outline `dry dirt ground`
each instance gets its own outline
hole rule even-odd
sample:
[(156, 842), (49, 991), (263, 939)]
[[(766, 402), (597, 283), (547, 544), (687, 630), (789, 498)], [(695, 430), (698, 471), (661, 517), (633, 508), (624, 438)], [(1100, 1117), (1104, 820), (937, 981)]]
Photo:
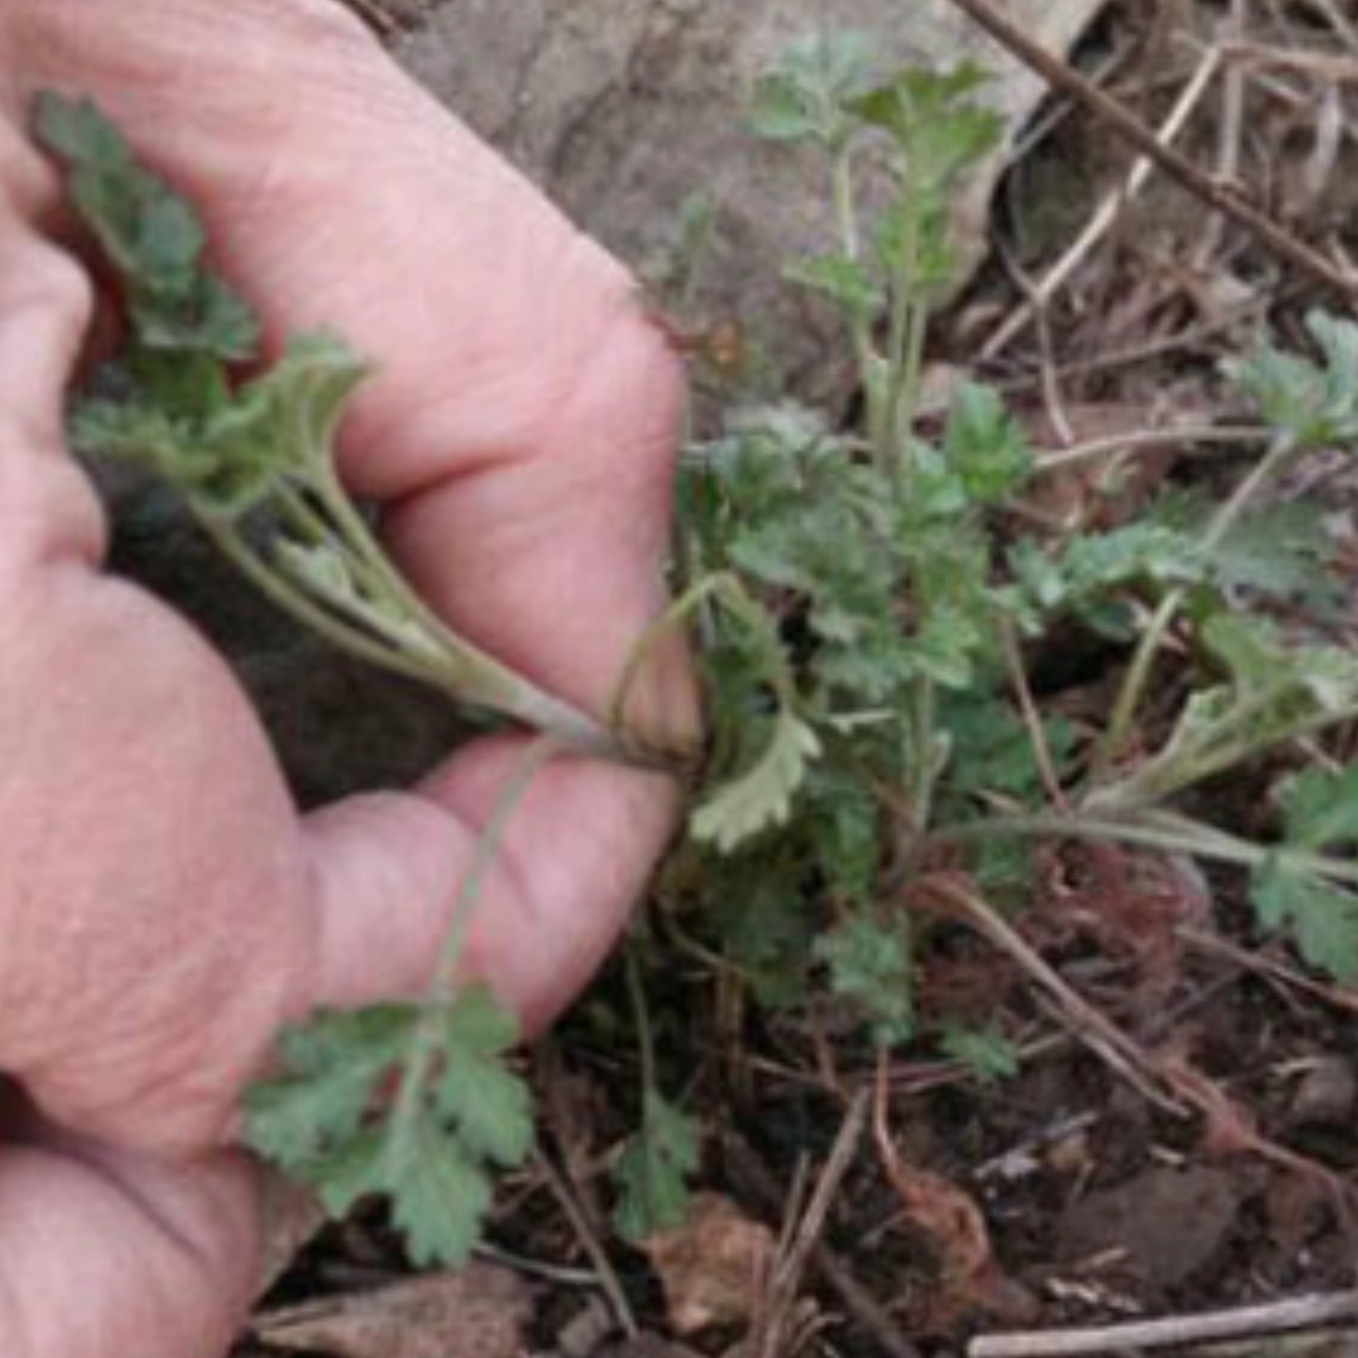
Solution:
[[(607, 1159), (634, 1119), (626, 1009), (611, 975), (531, 1061), (543, 1108), (544, 1159), (503, 1191), (478, 1274), (412, 1283), (377, 1209), (320, 1235), (265, 1301), (242, 1354), (328, 1353), (340, 1358), (678, 1357), (685, 1354), (960, 1355), (976, 1335), (1184, 1315), (1352, 1285), (1355, 1235), (1348, 1214), (1358, 1168), (1358, 996), (1304, 975), (1283, 945), (1260, 946), (1228, 880), (1150, 871), (1125, 855), (1065, 850), (1044, 865), (1045, 897), (1020, 923), (1026, 943), (1141, 1049), (1197, 1085), (1197, 1116), (1160, 1106), (1100, 1058), (1085, 1028), (1035, 994), (1024, 967), (980, 943), (959, 949), (921, 983), (970, 995), (1013, 1035), (1026, 1055), (1017, 1077), (986, 1085), (929, 1051), (897, 1050), (878, 1068), (866, 1047), (805, 1014), (770, 1022), (719, 1010), (713, 979), (688, 959), (669, 958), (652, 999), (666, 1068), (707, 1129), (699, 1217), (681, 1238), (647, 1254), (621, 1245), (607, 1227)], [(1225, 403), (1216, 365), (1267, 323), (1294, 337), (1308, 306), (1341, 303), (1305, 272), (1136, 158), (1073, 97), (1054, 94), (1026, 126), (993, 206), (988, 263), (941, 323), (933, 359), (1001, 384), (1050, 447), (1183, 422), (1230, 424), (1242, 411)], [(1075, 51), (1076, 67), (1153, 129), (1177, 120), (1174, 144), (1211, 178), (1243, 181), (1291, 235), (1339, 266), (1358, 255), (1358, 11), (1350, 0), (1124, 0), (1110, 5)], [(1051, 513), (1090, 523), (1135, 508), (1136, 478), (1111, 496), (1092, 478), (1073, 476), (1054, 489)], [(1229, 445), (1207, 460), (1167, 442), (1142, 466), (1144, 483), (1173, 479), (1210, 485), (1249, 453)], [(362, 6), (397, 50), (415, 43), (429, 18), (417, 0), (364, 0)], [(1101, 701), (1099, 657), (1069, 666), (1034, 657), (1071, 704)], [(1324, 495), (1337, 516), (1352, 518), (1354, 485), (1324, 463), (1295, 492)], [(704, 300), (712, 319), (758, 323), (758, 303), (729, 280)], [(505, 106), (531, 150), (533, 114)], [(1354, 1352), (1351, 1338), (1327, 1333), (1323, 1349), (1286, 1351)], [(1213, 789), (1248, 812), (1252, 788)], [(1094, 1353), (1140, 1351), (1112, 1340)], [(1255, 1337), (1240, 1352), (1270, 1351)]]

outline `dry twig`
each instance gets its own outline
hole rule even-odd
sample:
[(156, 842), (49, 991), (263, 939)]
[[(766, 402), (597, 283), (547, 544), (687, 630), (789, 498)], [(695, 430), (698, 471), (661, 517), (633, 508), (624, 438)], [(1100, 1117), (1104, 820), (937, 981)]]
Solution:
[(801, 1214), (790, 1240), (774, 1264), (768, 1287), (768, 1306), (761, 1333), (751, 1347), (762, 1358), (776, 1358), (782, 1353), (786, 1330), (808, 1263), (824, 1230), (826, 1220), (845, 1175), (853, 1164), (867, 1119), (870, 1091), (863, 1089), (852, 1100), (809, 1202)]
[[(918, 1350), (901, 1332), (888, 1313), (864, 1287), (835, 1252), (822, 1241), (816, 1241), (810, 1251), (810, 1261), (815, 1270), (838, 1295), (846, 1310), (868, 1333), (886, 1358), (921, 1358)], [(768, 1171), (748, 1145), (733, 1134), (724, 1139), (725, 1152), (732, 1172), (770, 1212), (780, 1209), (782, 1195)]]
[[(1228, 62), (1223, 77), (1216, 168), (1216, 179), (1221, 182), (1237, 182), (1240, 176), (1246, 84), (1244, 73), (1238, 63)], [(1203, 272), (1219, 250), (1223, 238), (1226, 219), (1218, 209), (1209, 218), (1194, 257), (1194, 268)], [(1232, 0), (1230, 12), (1221, 25), (1220, 39), (1223, 52), (1229, 43), (1243, 41), (1245, 33), (1247, 0)]]
[(1155, 164), (1162, 172), (1216, 210), (1250, 230), (1273, 251), (1320, 284), (1352, 301), (1358, 298), (1358, 275), (1341, 269), (1295, 236), (1245, 196), (1239, 185), (1221, 182), (1167, 145), (1117, 101), (1029, 38), (1019, 26), (998, 11), (989, 0), (950, 0), (1054, 88), (1074, 98)]
[(536, 1166), (574, 1231), (578, 1242), (594, 1269), (600, 1289), (607, 1299), (621, 1329), (628, 1338), (637, 1338), (640, 1330), (620, 1281), (567, 1180), (547, 1155), (540, 1152), (535, 1157)]
[(968, 1345), (968, 1358), (1067, 1358), (1072, 1355), (1134, 1352), (1147, 1349), (1180, 1347), (1209, 1341), (1272, 1334), (1358, 1318), (1358, 1290), (1331, 1294), (1318, 1294), (1225, 1311), (1106, 1326), (979, 1336)]
[[(1124, 184), (1103, 199), (1079, 236), (1041, 280), (1028, 289), (1028, 299), (1012, 312), (981, 347), (981, 358), (988, 361), (1000, 353), (1029, 321), (1041, 315), (1044, 308), (1114, 225), (1127, 203), (1135, 199), (1148, 181), (1154, 164), (1151, 156), (1143, 155), (1133, 165)], [(1189, 83), (1164, 122), (1154, 135), (1155, 145), (1165, 147), (1176, 138), (1209, 87), (1221, 64), (1221, 53), (1215, 49), (1208, 49)]]
[(960, 882), (955, 882), (941, 874), (933, 874), (926, 883), (928, 899), (945, 913), (966, 923), (1019, 964), (1024, 971), (1051, 998), (1071, 1033), (1156, 1107), (1179, 1118), (1188, 1115), (1184, 1106), (1162, 1089), (1162, 1076), (1146, 1053), (1113, 1022), (1071, 988), (1017, 931)]

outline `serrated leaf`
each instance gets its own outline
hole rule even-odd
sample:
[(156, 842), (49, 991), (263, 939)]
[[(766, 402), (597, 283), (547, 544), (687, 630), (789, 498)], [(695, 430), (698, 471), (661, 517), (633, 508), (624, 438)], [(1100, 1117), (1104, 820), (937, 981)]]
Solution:
[(1358, 764), (1338, 772), (1316, 768), (1300, 773), (1285, 786), (1280, 800), (1285, 814), (1287, 840), (1290, 845), (1315, 851), (1333, 849), (1358, 843)]
[(939, 1046), (944, 1054), (966, 1066), (977, 1080), (984, 1084), (988, 1084), (1011, 1078), (1017, 1074), (1020, 1068), (1019, 1050), (1003, 1035), (993, 1030), (981, 1030), (949, 1024), (944, 1030)]
[(464, 1146), (428, 1119), (420, 1119), (407, 1135), (389, 1138), (384, 1164), (384, 1190), (391, 1196), (393, 1221), (403, 1231), (411, 1261), (420, 1266), (439, 1264), (454, 1267), (466, 1261), (480, 1234), (482, 1220), (491, 1202), (489, 1179)]
[(1340, 589), (1326, 576), (1336, 548), (1321, 506), (1300, 502), (1263, 506), (1242, 516), (1213, 550), (1209, 564), (1212, 578), (1226, 591), (1245, 591), (1265, 599), (1303, 602), (1320, 611), (1333, 607)]
[(279, 1042), (280, 1072), (248, 1089), (242, 1101), (246, 1115), (246, 1139), (252, 1147), (283, 1167), (310, 1175), (327, 1153), (354, 1136), (368, 1113), (385, 1075), (401, 1062), (418, 1018), (418, 1008), (405, 1005), (384, 1005), (357, 1012), (321, 1012), (306, 1023), (283, 1030)]
[(523, 1080), (496, 1059), (518, 1040), (518, 1026), (512, 1014), (484, 987), (472, 987), (460, 994), (446, 1021), (444, 1053), (445, 1071), (432, 1092), (438, 1111), (455, 1125), (460, 1142), (476, 1157), (508, 1166), (521, 1162), (533, 1146), (534, 1132), (531, 1093)]
[(1227, 375), (1252, 397), (1265, 420), (1299, 448), (1331, 444), (1351, 444), (1358, 439), (1358, 325), (1320, 311), (1309, 314), (1306, 324), (1323, 358), (1319, 364), (1307, 357), (1282, 351), (1267, 342), (1250, 358), (1230, 360), (1223, 365)]
[(50, 91), (41, 91), (34, 100), (34, 132), (39, 142), (50, 151), (59, 155), (73, 166), (96, 165), (111, 170), (126, 169), (132, 162), (130, 150), (120, 132), (100, 111), (97, 105), (88, 98), (75, 99)]
[(312, 1187), (331, 1218), (339, 1221), (361, 1200), (386, 1194), (388, 1181), (386, 1169), (388, 1150), (386, 1128), (375, 1125), (360, 1130), (317, 1158), (304, 1164), (284, 1167), (293, 1178)]
[(993, 389), (974, 383), (964, 383), (955, 396), (944, 433), (943, 446), (949, 462), (961, 480), (969, 498), (979, 504), (997, 504), (1018, 491), (1030, 477), (1034, 465), (1031, 447), (1021, 426)]
[(1306, 962), (1348, 984), (1358, 980), (1358, 893), (1317, 874), (1293, 865), (1281, 853), (1253, 876), (1250, 895), (1261, 925), (1272, 932), (1290, 925), (1298, 951)]
[(783, 273), (788, 279), (835, 302), (847, 316), (858, 322), (869, 322), (881, 312), (885, 305), (885, 294), (860, 262), (842, 254), (827, 254), (803, 258), (788, 266)]
[(970, 97), (990, 79), (977, 65), (965, 64), (945, 73), (915, 67), (901, 72), (895, 79), (851, 101), (851, 109), (867, 123), (885, 131), (894, 139), (905, 157), (905, 180), (916, 193), (946, 190), (960, 173), (976, 163), (999, 143), (1004, 127), (999, 115), (974, 103)]
[[(515, 1038), (516, 1022), (483, 987), (470, 987), (441, 1012), (416, 1005), (383, 1005), (352, 1012), (323, 1013), (284, 1032), (279, 1044), (280, 1074), (249, 1089), (244, 1096), (247, 1141), (253, 1148), (317, 1190), (331, 1214), (339, 1214), (367, 1195), (386, 1194), (391, 1198), (393, 1217), (408, 1234), (411, 1257), (418, 1262), (460, 1263), (474, 1242), (491, 1193), (486, 1164), (519, 1164), (532, 1145), (532, 1117), (527, 1088), (498, 1061)], [(410, 1062), (428, 1058), (430, 1075), (419, 1088), (407, 1088)]]
[(1345, 712), (1358, 701), (1358, 657), (1342, 648), (1325, 646), (1289, 647), (1282, 640), (1275, 625), (1264, 619), (1218, 614), (1208, 619), (1201, 628), (1204, 645), (1226, 666), (1235, 692), (1242, 697), (1271, 693), (1276, 695), (1272, 710), (1259, 710), (1256, 719), (1261, 730), (1277, 720), (1303, 721), (1308, 715)]
[(223, 394), (206, 414), (176, 418), (157, 401), (95, 402), (80, 407), (72, 427), (73, 442), (84, 452), (143, 460), (181, 489), (200, 513), (213, 518), (233, 518), (255, 506), (286, 471), (321, 464), (332, 457), (335, 433), (348, 399), (368, 369), (341, 342), (324, 334), (295, 339), (277, 364), (234, 394)]
[(689, 1199), (687, 1180), (698, 1168), (700, 1157), (700, 1125), (652, 1089), (646, 1089), (641, 1129), (630, 1139), (613, 1173), (619, 1199), (613, 1216), (616, 1227), (626, 1240), (637, 1242), (683, 1223)]
[[(1045, 795), (1031, 737), (1024, 721), (1003, 699), (963, 693), (944, 706), (940, 719), (953, 738), (953, 754), (946, 786), (949, 796), (973, 801), (998, 794), (1028, 806), (1042, 805)], [(1075, 732), (1070, 722), (1059, 713), (1042, 721), (1043, 737), (1059, 777), (1067, 771), (1075, 748)]]
[(815, 958), (828, 968), (832, 992), (856, 1004), (870, 1021), (875, 1041), (887, 1047), (908, 1040), (914, 1032), (913, 960), (910, 935), (904, 918), (886, 924), (864, 909), (818, 937), (813, 950)]
[(226, 285), (202, 268), (204, 236), (195, 211), (166, 182), (137, 163), (122, 135), (92, 101), (45, 92), (34, 101), (34, 129), (38, 142), (68, 165), (71, 200), (122, 276), (137, 344), (196, 351), (224, 362), (253, 357), (259, 330), (245, 304)]
[(871, 45), (863, 34), (844, 30), (807, 35), (792, 42), (757, 82), (749, 113), (749, 124), (755, 135), (771, 141), (812, 141), (832, 149), (843, 143), (855, 125), (846, 108), (846, 101), (862, 88)]
[(769, 827), (784, 823), (789, 816), (792, 799), (804, 780), (809, 762), (819, 757), (822, 747), (813, 729), (793, 712), (785, 708), (778, 711), (769, 743), (755, 765), (711, 794), (694, 812), (689, 825), (696, 840), (711, 843), (726, 854)]

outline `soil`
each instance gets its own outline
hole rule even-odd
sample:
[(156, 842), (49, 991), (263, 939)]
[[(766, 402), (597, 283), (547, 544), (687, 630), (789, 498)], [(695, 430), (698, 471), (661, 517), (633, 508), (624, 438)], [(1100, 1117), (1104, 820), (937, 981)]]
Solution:
[[(772, 1021), (733, 1008), (709, 971), (682, 954), (662, 958), (652, 999), (666, 1080), (704, 1121), (706, 1154), (699, 1186), (775, 1234), (802, 1211), (864, 1089), (880, 1098), (857, 1137), (799, 1276), (784, 1296), (750, 1274), (747, 1309), (688, 1331), (659, 1257), (621, 1245), (607, 1226), (606, 1160), (634, 1123), (637, 1080), (620, 977), (608, 974), (531, 1060), (542, 1106), (544, 1148), (567, 1189), (535, 1168), (505, 1187), (492, 1224), (493, 1262), (517, 1275), (518, 1352), (574, 1358), (663, 1358), (686, 1354), (954, 1355), (976, 1334), (1184, 1314), (1353, 1285), (1354, 1240), (1347, 1213), (1358, 1170), (1358, 995), (1307, 976), (1284, 946), (1252, 935), (1236, 879), (1147, 874), (1127, 855), (1109, 864), (1071, 850), (1045, 864), (1043, 899), (1019, 923), (1028, 943), (1155, 1062), (1193, 1082), (1211, 1116), (1161, 1107), (1092, 1051), (1088, 1036), (1043, 1003), (1015, 962), (975, 948), (921, 984), (971, 989), (1026, 1056), (1018, 1076), (986, 1085), (930, 1050), (899, 1049), (878, 1069), (870, 1049), (829, 1015), (806, 1011)], [(934, 358), (1004, 385), (1039, 438), (1074, 440), (1184, 419), (1227, 423), (1241, 414), (1223, 390), (1216, 366), (1267, 323), (1294, 337), (1309, 306), (1338, 303), (1250, 236), (1156, 176), (1052, 298), (1042, 321), (997, 347), (992, 338), (1127, 172), (1132, 156), (1083, 111), (1053, 99), (1039, 113), (1000, 190), (991, 226), (1000, 249), (941, 324)], [(1216, 41), (1234, 41), (1236, 76), (1217, 76), (1177, 144), (1200, 165), (1236, 175), (1297, 235), (1334, 259), (1358, 258), (1358, 98), (1353, 94), (1358, 18), (1347, 4), (1127, 0), (1111, 5), (1076, 53), (1078, 66), (1151, 125), (1159, 124)], [(261, 1308), (260, 1333), (240, 1353), (299, 1353), (268, 1318), (304, 1298), (348, 1296), (405, 1274), (398, 1247), (375, 1210), (320, 1235)], [(1208, 483), (1240, 466), (1247, 448), (1204, 459), (1173, 447), (1114, 492), (1073, 479), (1050, 508), (1091, 522), (1128, 514), (1153, 483)], [(1055, 657), (1032, 657), (1070, 706), (1101, 701), (1108, 660), (1095, 654), (1072, 671)], [(1351, 521), (1355, 486), (1321, 459), (1304, 487)], [(623, 1337), (595, 1285), (602, 1253), (642, 1334)], [(340, 1358), (391, 1358), (406, 1348), (359, 1346), (342, 1328), (307, 1342)], [(454, 1329), (442, 1333), (438, 1354), (495, 1353)], [(1218, 809), (1250, 808), (1255, 788), (1215, 788)], [(393, 41), (421, 18), (419, 5), (394, 14)], [(768, 1338), (770, 1297), (781, 1308), (776, 1346)], [(1358, 603), (1344, 637), (1358, 642)]]

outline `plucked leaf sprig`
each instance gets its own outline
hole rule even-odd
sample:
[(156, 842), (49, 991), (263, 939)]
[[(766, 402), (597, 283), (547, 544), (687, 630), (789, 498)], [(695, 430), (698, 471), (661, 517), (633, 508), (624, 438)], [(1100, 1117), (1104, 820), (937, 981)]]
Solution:
[(72, 441), (85, 452), (143, 461), (179, 490), (208, 535), (273, 601), (347, 651), (466, 702), (550, 733), (575, 748), (619, 758), (641, 757), (623, 737), (540, 689), (452, 630), (426, 606), (395, 569), (340, 483), (334, 460), (335, 435), (349, 400), (368, 368), (336, 335), (319, 334), (291, 338), (282, 357), (255, 377), (237, 381), (238, 365), (259, 362), (259, 327), (247, 304), (206, 265), (204, 234), (192, 207), (137, 160), (122, 135), (92, 102), (46, 92), (37, 99), (34, 124), (38, 140), (68, 167), (71, 200), (117, 273), (130, 326), (123, 352), (73, 417)]

